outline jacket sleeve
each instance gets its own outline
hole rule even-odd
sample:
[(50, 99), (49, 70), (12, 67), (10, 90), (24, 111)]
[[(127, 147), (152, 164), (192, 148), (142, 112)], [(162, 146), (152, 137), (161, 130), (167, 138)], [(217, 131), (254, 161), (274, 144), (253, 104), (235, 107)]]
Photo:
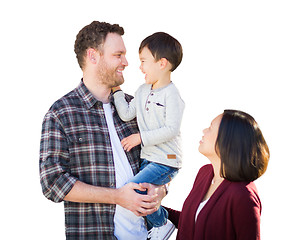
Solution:
[(246, 192), (242, 193), (237, 193), (237, 199), (234, 205), (233, 213), (235, 232), (238, 240), (260, 239), (260, 223), (261, 207), (261, 203), (259, 198), (257, 194), (253, 192)]
[(45, 197), (52, 201), (57, 202), (61, 202), (64, 198), (70, 191), (74, 185), (77, 179), (71, 176), (69, 172), (69, 157), (68, 144), (62, 127), (58, 120), (55, 116), (53, 112), (49, 111), (45, 117), (43, 123), (42, 128), (42, 132), (40, 146), (40, 157), (39, 161), (40, 179), (41, 184), (43, 193)]
[(115, 106), (119, 116), (123, 122), (124, 120), (125, 122), (130, 121), (136, 117), (136, 111), (135, 98), (134, 98), (129, 102), (126, 101), (124, 92), (120, 90), (121, 91), (118, 91), (113, 94)]
[(179, 135), (180, 133), (181, 122), (182, 120), (184, 108), (185, 105), (178, 92), (174, 91), (169, 94), (166, 99), (166, 110), (165, 123), (163, 127), (156, 129), (155, 129), (148, 131), (142, 131), (140, 132), (142, 141), (143, 146), (148, 146), (160, 144), (168, 141)]

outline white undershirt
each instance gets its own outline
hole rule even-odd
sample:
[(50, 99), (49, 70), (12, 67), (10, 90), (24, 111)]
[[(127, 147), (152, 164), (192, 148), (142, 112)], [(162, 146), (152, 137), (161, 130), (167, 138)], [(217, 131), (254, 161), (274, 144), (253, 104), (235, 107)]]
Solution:
[[(104, 110), (109, 132), (113, 154), (115, 168), (116, 178), (116, 188), (119, 188), (126, 184), (130, 178), (134, 176), (126, 155), (123, 149), (119, 138), (115, 128), (113, 120), (112, 111), (110, 104), (103, 104)], [(138, 217), (128, 210), (116, 204), (116, 209), (114, 219), (115, 230), (114, 235), (120, 240), (125, 240), (127, 239), (132, 240), (147, 239), (147, 231), (143, 217)]]
[(209, 198), (208, 199), (200, 203), (198, 208), (196, 212), (195, 219), (195, 223), (196, 221), (198, 216), (201, 211), (206, 204), (208, 202)]

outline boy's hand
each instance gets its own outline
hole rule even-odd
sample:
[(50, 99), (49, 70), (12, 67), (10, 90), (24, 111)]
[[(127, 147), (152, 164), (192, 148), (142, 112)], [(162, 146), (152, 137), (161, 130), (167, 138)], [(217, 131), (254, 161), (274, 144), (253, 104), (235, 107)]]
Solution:
[(113, 87), (112, 90), (113, 93), (118, 90), (121, 90), (120, 86), (116, 86), (118, 87)]
[(123, 139), (121, 142), (122, 145), (124, 150), (128, 152), (134, 147), (140, 144), (141, 142), (141, 140), (140, 133), (136, 133), (138, 134), (133, 134)]

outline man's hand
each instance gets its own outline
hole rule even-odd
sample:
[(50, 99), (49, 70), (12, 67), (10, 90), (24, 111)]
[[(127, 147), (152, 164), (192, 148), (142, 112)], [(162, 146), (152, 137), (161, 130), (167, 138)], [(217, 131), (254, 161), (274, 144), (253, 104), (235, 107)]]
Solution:
[(136, 133), (138, 134), (133, 134), (123, 139), (121, 142), (122, 145), (124, 150), (128, 152), (134, 147), (140, 144), (141, 144), (141, 140), (140, 133)]
[(166, 196), (166, 190), (164, 185), (158, 186), (160, 185), (155, 185), (148, 183), (141, 183), (138, 185), (148, 191), (148, 195), (156, 195), (156, 199), (155, 199), (157, 203), (156, 208), (156, 210), (160, 207), (162, 199)]
[[(157, 191), (153, 190), (154, 189), (152, 185), (148, 187), (145, 185), (145, 188), (139, 187), (141, 186), (135, 183), (128, 183), (122, 187), (118, 189), (117, 188), (116, 199), (116, 204), (117, 204), (133, 212), (135, 215), (140, 216), (146, 216), (151, 214), (156, 211), (159, 207), (160, 203), (158, 201), (159, 197)], [(145, 191), (147, 187), (148, 191), (148, 195), (144, 195), (136, 193), (134, 190), (136, 189), (141, 191)]]

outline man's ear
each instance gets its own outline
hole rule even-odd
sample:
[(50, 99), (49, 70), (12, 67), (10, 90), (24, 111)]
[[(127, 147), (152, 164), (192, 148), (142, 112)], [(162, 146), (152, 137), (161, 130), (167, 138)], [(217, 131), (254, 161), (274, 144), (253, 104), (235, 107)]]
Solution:
[(87, 49), (87, 58), (91, 63), (96, 64), (99, 59), (98, 60), (99, 56), (100, 55), (98, 55), (96, 50), (92, 48), (88, 48), (90, 49)]

